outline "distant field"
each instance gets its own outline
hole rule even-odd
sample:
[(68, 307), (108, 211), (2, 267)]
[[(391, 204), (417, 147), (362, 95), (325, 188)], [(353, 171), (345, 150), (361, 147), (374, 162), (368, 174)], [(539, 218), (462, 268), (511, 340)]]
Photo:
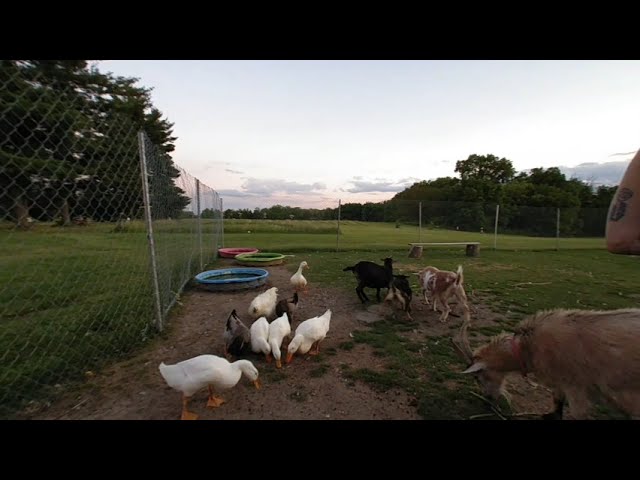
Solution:
[[(0, 230), (0, 326), (0, 418), (11, 417), (13, 411), (33, 399), (50, 399), (58, 389), (55, 385), (83, 379), (105, 362), (130, 353), (154, 335), (152, 324), (154, 316), (147, 240), (143, 222), (133, 221), (125, 233), (114, 233), (114, 224), (61, 228), (39, 224), (31, 231)], [(340, 252), (336, 253), (335, 222), (225, 220), (224, 247), (255, 247), (265, 251), (295, 254), (287, 262), (292, 271), (303, 258), (311, 264), (313, 282), (354, 290), (353, 277), (342, 272), (343, 267), (364, 259), (378, 261), (384, 256), (392, 254), (400, 271), (431, 263), (448, 269), (463, 264), (469, 289), (498, 311), (507, 312), (515, 319), (538, 309), (563, 306), (605, 308), (637, 306), (640, 289), (640, 266), (638, 257), (619, 256), (606, 253), (603, 239), (560, 239), (560, 251), (555, 251), (556, 239), (499, 235), (495, 252), (492, 234), (439, 230), (422, 230), (422, 241), (478, 241), (483, 244), (478, 258), (465, 257), (463, 248), (426, 248), (421, 260), (407, 259), (408, 243), (418, 241), (418, 228), (380, 223), (341, 222)], [(198, 273), (200, 253), (193, 220), (155, 222), (156, 240), (165, 283), (177, 291), (176, 280), (184, 271)], [(203, 262), (213, 268), (222, 262), (210, 262), (217, 245), (212, 245), (215, 221), (203, 221)]]
[[(340, 235), (337, 241), (337, 221), (311, 221), (225, 220), (225, 247), (258, 246), (262, 249), (274, 251), (285, 250), (291, 251), (303, 249), (335, 250), (337, 242), (340, 250), (378, 250), (404, 248), (411, 242), (444, 242), (477, 241), (482, 243), (481, 250), (494, 247), (494, 233), (470, 232), (423, 228), (421, 237), (417, 226), (402, 225), (397, 229), (394, 223), (382, 223), (345, 221), (340, 223)], [(560, 238), (559, 242), (554, 238), (519, 236), (498, 234), (496, 243), (498, 249), (555, 249), (557, 244), (562, 249), (589, 249), (605, 247), (604, 238)]]

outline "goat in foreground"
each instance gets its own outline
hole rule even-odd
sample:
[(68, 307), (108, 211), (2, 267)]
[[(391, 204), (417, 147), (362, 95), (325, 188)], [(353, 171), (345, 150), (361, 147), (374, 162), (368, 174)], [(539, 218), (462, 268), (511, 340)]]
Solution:
[(470, 366), (463, 372), (476, 374), (485, 394), (496, 400), (507, 393), (502, 389), (506, 373), (520, 371), (523, 375), (534, 373), (537, 380), (553, 390), (554, 410), (543, 417), (547, 419), (562, 419), (564, 403), (569, 403), (573, 417), (577, 419), (587, 418), (592, 399), (598, 393), (635, 419), (640, 418), (640, 309), (621, 309), (608, 311), (574, 310), (557, 309), (539, 312), (527, 318), (520, 323), (513, 334), (501, 334), (492, 338), (490, 342), (472, 352), (467, 335), (468, 321), (464, 323), (461, 330), (462, 345), (454, 344)]
[(463, 285), (464, 281), (463, 270), (460, 264), (456, 272), (440, 270), (432, 266), (428, 266), (418, 273), (420, 285), (426, 305), (431, 305), (426, 294), (430, 294), (433, 298), (433, 310), (436, 311), (438, 302), (440, 303), (443, 309), (440, 319), (443, 323), (446, 321), (451, 311), (449, 304), (449, 300), (455, 298), (464, 310), (466, 318), (469, 316), (469, 311), (466, 294)]
[(393, 278), (392, 269), (393, 258), (384, 258), (384, 267), (369, 261), (361, 261), (353, 266), (344, 268), (343, 271), (353, 271), (358, 281), (358, 285), (356, 288), (356, 293), (363, 304), (369, 300), (364, 291), (364, 287), (377, 288), (377, 301), (381, 302), (380, 291), (381, 287), (389, 289), (390, 284)]

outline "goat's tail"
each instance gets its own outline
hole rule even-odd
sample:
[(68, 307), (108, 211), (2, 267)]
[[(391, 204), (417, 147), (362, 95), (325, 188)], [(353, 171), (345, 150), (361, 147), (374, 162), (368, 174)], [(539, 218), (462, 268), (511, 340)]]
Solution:
[(349, 266), (351, 267), (347, 267), (342, 270), (344, 271), (355, 271), (355, 266)]
[(462, 284), (464, 280), (463, 271), (463, 269), (461, 265), (459, 265), (456, 273), (457, 277), (456, 278), (455, 284), (458, 286)]

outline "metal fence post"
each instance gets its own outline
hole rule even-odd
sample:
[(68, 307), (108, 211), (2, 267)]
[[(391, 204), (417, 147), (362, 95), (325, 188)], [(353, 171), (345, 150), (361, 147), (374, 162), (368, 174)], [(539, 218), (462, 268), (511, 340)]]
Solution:
[(499, 209), (499, 204), (497, 204), (496, 207), (495, 219), (494, 234), (494, 250), (498, 249), (497, 248), (497, 235), (498, 229)]
[(341, 205), (341, 200), (339, 199), (338, 213), (337, 224), (337, 228), (336, 247), (336, 252), (340, 251), (339, 250), (339, 245), (340, 225)]
[(560, 208), (557, 208), (556, 228), (556, 250), (559, 250), (560, 227)]
[[(223, 200), (224, 199), (220, 198), (220, 214), (221, 212), (220, 219), (220, 224), (221, 244), (224, 249), (224, 215)], [(216, 250), (216, 254), (217, 256), (217, 252)]]
[(149, 245), (151, 264), (151, 268), (156, 314), (156, 327), (159, 331), (163, 331), (163, 318), (161, 304), (156, 255), (156, 251), (154, 239), (152, 218), (150, 200), (149, 186), (147, 168), (145, 141), (145, 132), (139, 131), (138, 135), (141, 176), (142, 180), (143, 197), (147, 235)]
[(198, 245), (199, 253), (199, 259), (200, 271), (204, 270), (203, 269), (203, 265), (202, 242), (202, 232), (201, 215), (200, 182), (197, 178), (195, 179), (196, 185), (196, 196), (197, 226)]
[(419, 205), (419, 242), (422, 242), (422, 203), (420, 200)]

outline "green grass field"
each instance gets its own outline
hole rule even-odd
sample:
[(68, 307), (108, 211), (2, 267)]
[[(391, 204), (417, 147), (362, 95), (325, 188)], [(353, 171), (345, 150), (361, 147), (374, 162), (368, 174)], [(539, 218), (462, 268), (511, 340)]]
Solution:
[[(88, 371), (100, 369), (105, 363), (134, 352), (153, 337), (153, 305), (146, 234), (142, 222), (132, 222), (125, 233), (113, 233), (113, 224), (62, 229), (40, 224), (28, 232), (0, 229), (0, 349), (3, 368), (0, 372), (0, 418), (9, 418), (31, 401), (48, 401), (66, 384), (82, 380)], [(498, 235), (497, 250), (493, 250), (493, 234), (423, 229), (421, 241), (481, 241), (480, 257), (466, 257), (462, 248), (427, 248), (421, 261), (407, 258), (408, 243), (418, 241), (418, 227), (342, 221), (338, 253), (336, 247), (335, 222), (225, 220), (225, 247), (255, 247), (265, 251), (296, 255), (287, 262), (292, 271), (303, 258), (313, 265), (314, 282), (354, 291), (352, 275), (345, 275), (341, 268), (363, 259), (377, 261), (390, 254), (396, 260), (398, 269), (429, 263), (452, 269), (460, 263), (465, 269), (467, 288), (493, 308), (516, 321), (537, 309), (557, 307), (610, 308), (637, 306), (640, 295), (639, 258), (606, 253), (603, 239), (560, 239), (558, 252), (555, 239)], [(434, 375), (449, 376), (447, 365), (454, 361), (438, 339), (430, 339), (433, 363), (418, 361), (414, 345), (404, 344), (401, 327), (384, 322), (359, 333), (353, 341), (371, 344), (390, 361), (388, 375), (365, 371), (349, 372), (355, 380), (363, 380), (382, 388), (396, 385), (423, 396), (418, 408), (425, 418), (440, 418), (446, 403), (459, 403), (449, 391), (425, 392), (420, 371), (430, 365), (441, 365)], [(200, 247), (194, 238), (195, 224), (192, 220), (158, 222), (154, 225), (163, 285), (163, 305), (168, 305), (179, 289), (180, 279), (198, 272)], [(212, 259), (214, 221), (204, 221), (203, 262)], [(210, 262), (208, 268), (215, 268), (217, 262)], [(460, 412), (468, 407), (460, 403)]]
[[(421, 236), (417, 226), (402, 225), (397, 229), (393, 223), (374, 223), (346, 221), (340, 223), (340, 236), (337, 235), (337, 221), (274, 221), (224, 220), (225, 230), (225, 246), (230, 247), (255, 246), (265, 251), (285, 251), (289, 252), (312, 250), (323, 251), (348, 250), (392, 250), (408, 248), (409, 242), (451, 242), (468, 241), (481, 242), (481, 250), (494, 249), (494, 233), (469, 232), (422, 228)], [(546, 249), (553, 250), (558, 245), (560, 249), (591, 249), (604, 248), (604, 238), (581, 238), (561, 239), (538, 237), (529, 237), (498, 234), (496, 244), (497, 248), (506, 250), (525, 249), (529, 250)]]

